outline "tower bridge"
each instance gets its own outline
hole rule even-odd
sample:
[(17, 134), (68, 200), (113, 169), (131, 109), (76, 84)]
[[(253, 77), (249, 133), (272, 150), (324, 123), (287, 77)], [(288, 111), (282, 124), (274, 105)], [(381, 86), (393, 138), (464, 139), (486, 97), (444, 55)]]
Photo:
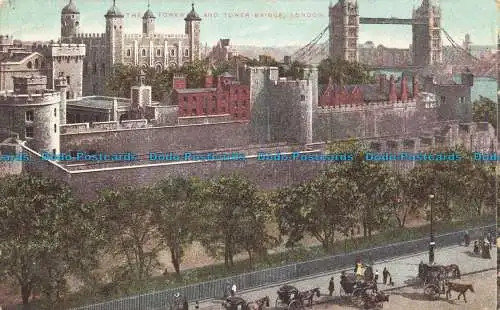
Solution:
[[(359, 62), (359, 24), (407, 25), (412, 27), (412, 48), (409, 49), (411, 62), (406, 64), (382, 66), (370, 66), (372, 70), (389, 70), (412, 71), (431, 66), (443, 65), (443, 37), (450, 43), (453, 50), (457, 52), (458, 58), (451, 60), (451, 64), (467, 62), (468, 66), (486, 68), (480, 72), (495, 72), (495, 64), (488, 63), (475, 57), (468, 51), (455, 42), (451, 36), (441, 25), (441, 9), (437, 6), (431, 4), (430, 0), (422, 0), (420, 7), (412, 11), (412, 18), (403, 18), (391, 17), (387, 18), (369, 17), (359, 17), (359, 5), (356, 0), (339, 0), (335, 5), (329, 4), (329, 24), (307, 44), (299, 49), (291, 57), (295, 59), (307, 63), (321, 55), (328, 54), (330, 58), (356, 62)], [(328, 32), (328, 38), (327, 42), (322, 41)]]

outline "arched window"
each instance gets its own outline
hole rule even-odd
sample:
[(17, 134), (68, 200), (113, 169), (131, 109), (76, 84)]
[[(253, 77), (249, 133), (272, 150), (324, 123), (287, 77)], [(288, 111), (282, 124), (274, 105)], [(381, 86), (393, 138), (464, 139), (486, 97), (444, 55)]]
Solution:
[(157, 49), (156, 51), (156, 55), (159, 56), (161, 56), (161, 49)]
[(143, 57), (146, 56), (146, 50), (144, 49), (143, 48), (141, 53)]
[(39, 60), (37, 59), (35, 59), (35, 69), (39, 69)]
[(156, 72), (160, 73), (161, 71), (162, 73), (162, 65), (160, 64), (156, 64), (155, 68)]
[(184, 56), (187, 57), (189, 56), (189, 49), (185, 49)]
[(27, 63), (27, 67), (28, 69), (32, 69), (32, 65), (33, 66), (31, 61)]
[(127, 49), (127, 56), (130, 57), (131, 55), (131, 50), (129, 49)]
[(79, 21), (75, 22), (75, 26), (78, 27), (79, 26), (79, 22), (77, 22)]
[(175, 49), (171, 49), (170, 52), (170, 56), (173, 56), (171, 57), (175, 56)]

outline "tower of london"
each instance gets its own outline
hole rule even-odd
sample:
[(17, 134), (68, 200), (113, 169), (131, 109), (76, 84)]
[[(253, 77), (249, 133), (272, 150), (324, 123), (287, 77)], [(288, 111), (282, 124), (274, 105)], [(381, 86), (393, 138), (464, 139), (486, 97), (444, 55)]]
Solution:
[[(155, 32), (155, 16), (149, 5), (142, 18), (142, 33), (125, 33), (126, 27), (124, 20), (124, 15), (119, 9), (115, 0), (104, 16), (106, 22), (105, 33), (83, 33), (80, 29), (80, 12), (77, 7), (74, 0), (69, 0), (69, 3), (61, 10), (61, 42), (85, 44), (86, 52), (83, 62), (83, 96), (104, 94), (105, 79), (115, 64), (121, 64), (139, 66), (145, 69), (150, 68), (161, 71), (168, 67), (176, 67), (195, 60), (200, 59), (200, 27), (201, 19), (196, 12), (193, 3), (191, 10), (185, 17), (185, 32), (180, 34), (164, 34)], [(76, 98), (79, 94), (70, 94), (69, 98)]]

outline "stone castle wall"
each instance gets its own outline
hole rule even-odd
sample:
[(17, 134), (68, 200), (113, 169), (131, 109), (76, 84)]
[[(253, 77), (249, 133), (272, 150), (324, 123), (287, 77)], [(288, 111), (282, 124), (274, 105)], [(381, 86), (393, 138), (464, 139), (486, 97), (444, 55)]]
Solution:
[[(145, 154), (149, 152), (180, 152), (198, 150), (206, 150), (216, 148), (225, 148), (251, 145), (248, 122), (240, 121), (234, 121), (225, 123), (190, 125), (185, 125), (129, 129), (109, 130), (104, 131), (92, 130), (85, 130), (85, 132), (61, 134), (61, 152), (80, 151), (91, 151), (111, 153), (133, 152), (139, 154)], [(77, 124), (76, 127), (86, 128), (86, 125)]]

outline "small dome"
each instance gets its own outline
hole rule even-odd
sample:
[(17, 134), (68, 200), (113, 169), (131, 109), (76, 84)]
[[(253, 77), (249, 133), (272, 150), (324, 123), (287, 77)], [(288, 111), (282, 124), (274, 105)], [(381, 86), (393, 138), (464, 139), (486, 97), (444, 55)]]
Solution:
[(124, 17), (124, 16), (118, 9), (114, 1), (113, 5), (107, 12), (105, 16), (106, 17)]
[(152, 11), (149, 9), (144, 13), (143, 18), (143, 19), (150, 18), (156, 18)]
[(193, 21), (193, 20), (197, 21), (201, 21), (201, 18), (199, 16), (195, 11), (194, 7), (194, 3), (192, 3), (192, 10), (189, 12), (184, 20), (187, 21)]
[(79, 10), (73, 2), (73, 0), (69, 0), (71, 1), (62, 9), (61, 13), (64, 14), (80, 14)]

